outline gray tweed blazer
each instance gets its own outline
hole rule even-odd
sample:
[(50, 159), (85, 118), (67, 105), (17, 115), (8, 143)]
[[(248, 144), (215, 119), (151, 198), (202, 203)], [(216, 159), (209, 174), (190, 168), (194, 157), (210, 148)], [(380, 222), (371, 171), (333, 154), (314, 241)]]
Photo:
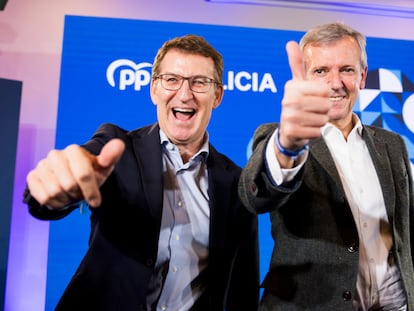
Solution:
[[(275, 244), (268, 272), (262, 284), (264, 291), (259, 310), (336, 310), (351, 310), (352, 300), (355, 291), (358, 268), (358, 235), (356, 226), (332, 157), (327, 146), (322, 138), (311, 141), (309, 156), (304, 166), (294, 180), (283, 187), (273, 185), (267, 174), (264, 159), (266, 143), (277, 126), (276, 122), (260, 126), (255, 132), (252, 155), (242, 173), (239, 184), (239, 194), (244, 205), (251, 211), (258, 214), (268, 212), (271, 220), (271, 231)], [(396, 262), (401, 272), (403, 285), (408, 297), (408, 310), (414, 310), (414, 271), (413, 267), (414, 227), (413, 181), (408, 154), (402, 137), (385, 129), (364, 125), (363, 138), (366, 142), (379, 178), (391, 227), (394, 244), (392, 251)]]

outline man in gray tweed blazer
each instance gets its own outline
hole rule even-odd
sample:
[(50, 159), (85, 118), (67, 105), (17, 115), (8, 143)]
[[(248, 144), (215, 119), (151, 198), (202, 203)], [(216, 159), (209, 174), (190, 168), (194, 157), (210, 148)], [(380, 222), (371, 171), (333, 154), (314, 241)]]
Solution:
[(413, 181), (408, 154), (403, 139), (398, 135), (380, 128), (363, 125), (352, 110), (360, 91), (365, 85), (367, 70), (366, 39), (361, 33), (341, 23), (332, 23), (316, 27), (307, 32), (299, 44), (289, 41), (286, 47), (293, 78), (286, 83), (279, 124), (265, 124), (256, 129), (252, 155), (243, 171), (239, 185), (239, 195), (248, 209), (256, 213), (270, 213), (275, 244), (268, 272), (262, 284), (264, 290), (259, 310), (330, 310), (414, 310), (413, 228), (414, 222)]

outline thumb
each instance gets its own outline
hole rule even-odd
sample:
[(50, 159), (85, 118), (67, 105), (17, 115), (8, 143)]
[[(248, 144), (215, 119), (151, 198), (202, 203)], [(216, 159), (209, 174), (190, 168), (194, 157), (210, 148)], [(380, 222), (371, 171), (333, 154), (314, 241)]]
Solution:
[(112, 139), (102, 148), (101, 152), (97, 157), (97, 164), (102, 168), (108, 168), (116, 164), (117, 161), (119, 160), (123, 153), (125, 149), (125, 144), (122, 140), (118, 139)]
[(299, 46), (297, 42), (293, 41), (289, 41), (286, 45), (286, 50), (288, 57), (289, 64), (291, 71), (293, 80), (304, 80), (305, 78), (305, 70), (304, 66), (302, 53)]

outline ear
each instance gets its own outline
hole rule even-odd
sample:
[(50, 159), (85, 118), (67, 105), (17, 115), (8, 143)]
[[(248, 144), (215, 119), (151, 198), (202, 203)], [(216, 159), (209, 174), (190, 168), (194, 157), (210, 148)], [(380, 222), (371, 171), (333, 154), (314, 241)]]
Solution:
[(217, 108), (221, 103), (224, 95), (224, 89), (223, 85), (220, 85), (215, 88), (215, 100), (213, 105), (213, 109)]
[(362, 72), (361, 74), (362, 74), (360, 85), (360, 89), (364, 89), (366, 85), (366, 80), (368, 71), (368, 67), (365, 67)]

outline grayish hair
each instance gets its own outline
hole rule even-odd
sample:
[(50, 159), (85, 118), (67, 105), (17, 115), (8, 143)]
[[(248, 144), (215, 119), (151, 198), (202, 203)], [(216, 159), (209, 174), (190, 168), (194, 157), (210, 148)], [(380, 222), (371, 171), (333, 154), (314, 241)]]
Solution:
[(299, 43), (302, 52), (306, 46), (309, 45), (315, 46), (328, 45), (336, 42), (346, 37), (350, 37), (354, 39), (358, 44), (360, 48), (361, 52), (360, 61), (363, 69), (367, 67), (368, 65), (366, 49), (366, 37), (358, 31), (343, 23), (338, 22), (334, 23), (330, 23), (317, 26), (309, 30), (301, 39)]

